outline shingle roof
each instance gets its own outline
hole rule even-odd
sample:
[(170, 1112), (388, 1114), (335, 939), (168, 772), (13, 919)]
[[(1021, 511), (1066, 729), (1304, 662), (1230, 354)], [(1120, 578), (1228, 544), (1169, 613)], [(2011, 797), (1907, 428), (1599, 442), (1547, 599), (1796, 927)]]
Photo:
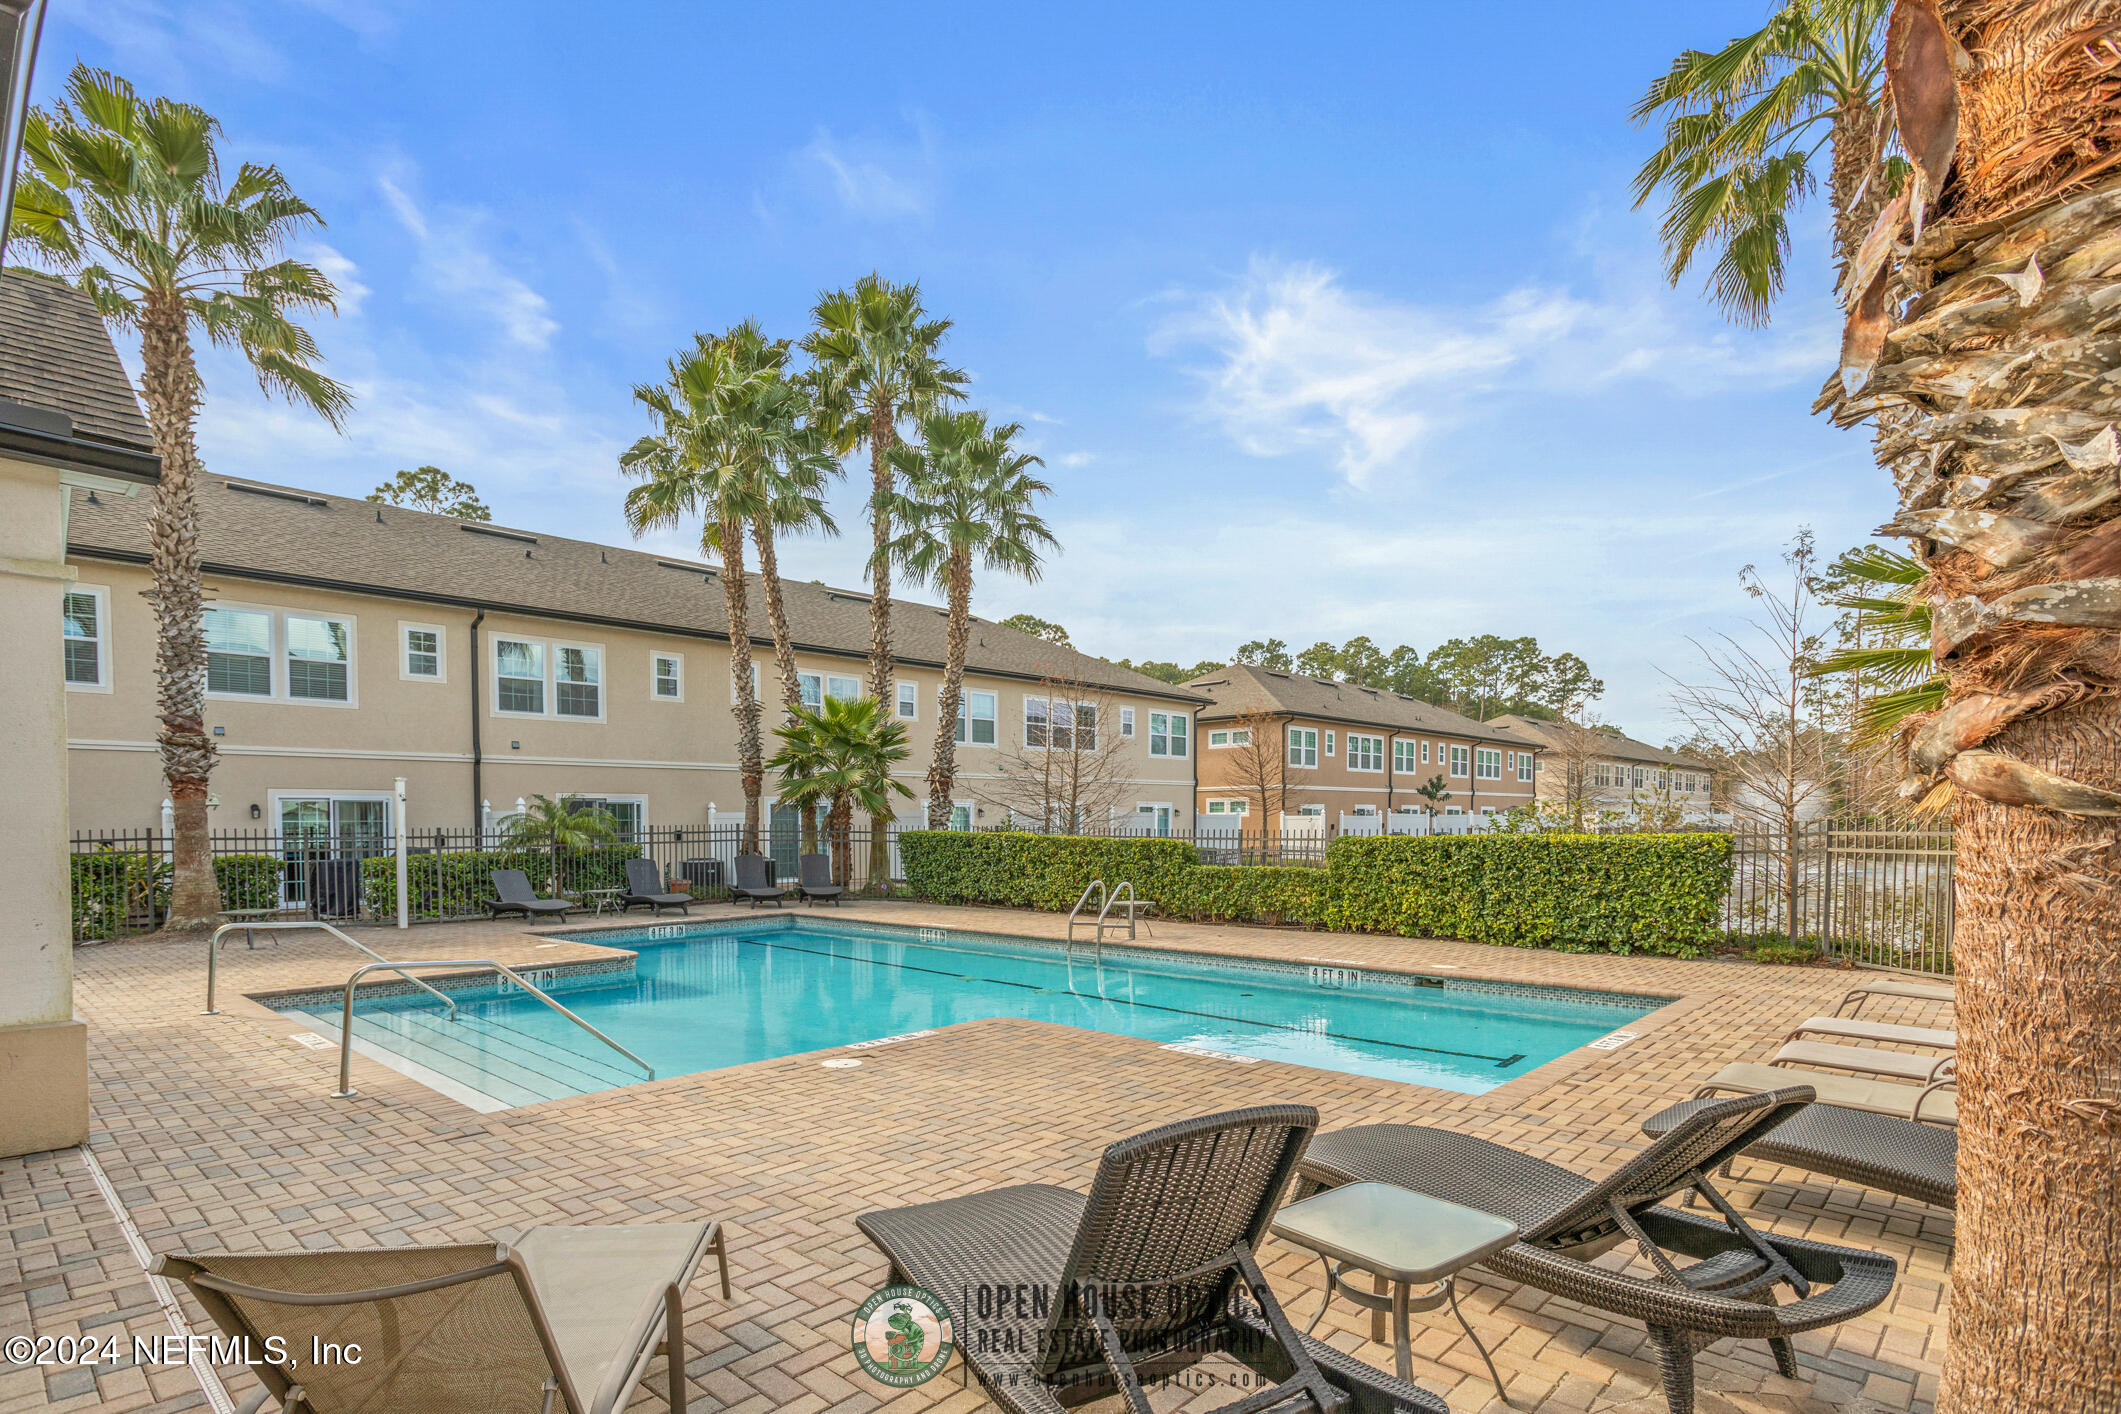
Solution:
[[(1635, 761), (1692, 770), (1710, 771), (1710, 767), (1696, 759), (1622, 735), (1602, 733), (1601, 753), (1617, 760)], [(1494, 724), (1507, 725), (1512, 729), (1534, 737), (1550, 748), (1556, 744), (1554, 733), (1548, 724), (1511, 714), (1494, 719)]]
[(152, 436), (105, 325), (86, 295), (49, 277), (18, 269), (0, 270), (0, 397), (29, 406), (63, 412), (72, 419), (74, 436), (153, 451)]
[[(726, 639), (727, 621), (717, 567), (531, 531), (482, 525), (345, 496), (203, 475), (198, 481), (202, 554), (209, 573), (370, 592), (550, 617)], [(967, 663), (976, 670), (1025, 678), (1064, 677), (1132, 694), (1198, 702), (1198, 696), (1094, 657), (976, 618)], [(863, 593), (784, 579), (784, 598), (797, 648), (866, 657), (869, 642), (869, 597)], [(143, 562), (148, 554), (146, 503), (119, 497), (93, 505), (77, 492), (70, 517), (69, 548), (74, 553)], [(894, 599), (893, 638), (901, 661), (939, 666), (944, 661), (946, 616), (939, 607)], [(771, 642), (756, 574), (749, 601), (753, 640)]]
[(1264, 711), (1340, 721), (1398, 731), (1418, 731), (1535, 747), (1543, 745), (1537, 738), (1489, 723), (1484, 725), (1446, 709), (1393, 692), (1234, 663), (1187, 682), (1184, 687), (1209, 697), (1214, 704), (1199, 715), (1204, 722)]

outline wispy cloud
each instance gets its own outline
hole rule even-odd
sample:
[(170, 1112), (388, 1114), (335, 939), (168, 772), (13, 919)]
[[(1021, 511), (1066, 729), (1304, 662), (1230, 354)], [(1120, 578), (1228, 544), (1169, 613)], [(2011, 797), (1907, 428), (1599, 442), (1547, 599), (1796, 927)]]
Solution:
[(1217, 290), (1182, 295), (1150, 335), (1151, 352), (1190, 359), (1202, 415), (1248, 452), (1261, 457), (1323, 449), (1350, 485), (1361, 488), (1418, 466), (1420, 445), (1445, 425), (1497, 412), (1514, 393), (1575, 394), (1628, 378), (1653, 379), (1680, 393), (1701, 393), (1740, 377), (1765, 382), (1811, 374), (1829, 361), (1817, 331), (1801, 329), (1766, 340), (1695, 334), (1677, 320), (1657, 291), (1636, 290), (1585, 297), (1560, 289), (1526, 286), (1471, 307), (1427, 306), (1356, 290), (1323, 264), (1255, 258), (1242, 276)]
[(420, 248), (419, 275), (431, 294), (447, 307), (465, 310), (495, 323), (515, 345), (532, 350), (545, 350), (559, 327), (544, 297), (523, 280), (506, 270), (484, 241), (484, 215), (476, 210), (449, 208), (433, 211), (422, 207), (407, 190), (408, 175), (400, 168), (378, 177), (378, 188), (395, 215)]
[[(189, 86), (201, 71), (237, 76), (247, 81), (278, 85), (292, 82), (300, 66), (262, 32), (251, 16), (261, 7), (238, 0), (96, 0), (86, 4), (55, 7), (55, 20), (77, 26), (109, 48), (114, 66), (137, 82)], [(302, 7), (327, 18), (365, 42), (381, 39), (396, 26), (396, 6), (388, 0), (297, 0)], [(56, 34), (46, 37), (46, 64), (61, 50)], [(52, 87), (49, 67), (40, 71), (39, 92)], [(264, 29), (275, 29), (275, 17), (268, 17)]]
[(911, 118), (914, 131), (912, 143), (867, 137), (845, 138), (821, 127), (800, 154), (803, 164), (823, 176), (835, 200), (850, 214), (869, 220), (924, 218), (931, 213), (939, 184), (939, 168), (932, 126), (918, 113)]
[(337, 289), (336, 309), (341, 319), (357, 316), (362, 302), (371, 291), (359, 278), (359, 270), (355, 263), (335, 248), (322, 242), (314, 242), (296, 252), (299, 258), (316, 267)]

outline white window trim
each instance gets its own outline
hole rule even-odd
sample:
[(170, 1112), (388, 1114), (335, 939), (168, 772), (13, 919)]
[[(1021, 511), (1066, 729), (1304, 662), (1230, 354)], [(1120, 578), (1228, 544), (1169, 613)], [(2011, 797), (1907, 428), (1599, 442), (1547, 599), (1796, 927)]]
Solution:
[[(1250, 745), (1251, 729), (1227, 728), (1210, 730), (1207, 734), (1207, 748), (1218, 750), (1233, 749)], [(1220, 742), (1214, 740), (1218, 735), (1226, 738)]]
[[(1317, 769), (1318, 755), (1318, 729), (1293, 726), (1285, 728), (1285, 747), (1284, 758), (1287, 767), (1293, 769)], [(1297, 759), (1299, 749), (1295, 739), (1300, 736), (1306, 738), (1302, 751), (1310, 756), (1309, 762)]]
[[(994, 710), (991, 718), (974, 719), (971, 709), (971, 699), (975, 689), (965, 688), (960, 691), (959, 716), (965, 723), (965, 740), (955, 741), (956, 748), (996, 749), (1000, 744), (1000, 693), (977, 688), (982, 695), (992, 697), (994, 701)], [(974, 740), (972, 724), (976, 720), (991, 720), (994, 724), (994, 741), (982, 743)]]
[(562, 790), (554, 798), (559, 800), (578, 799), (637, 804), (640, 808), (640, 829), (645, 832), (652, 826), (648, 803), (649, 797), (644, 794), (602, 791), (578, 790)]
[(1136, 722), (1135, 708), (1131, 706), (1121, 706), (1120, 711), (1120, 731), (1121, 739), (1125, 740), (1135, 738)]
[(1334, 730), (1326, 730), (1323, 735), (1323, 756), (1330, 757), (1335, 756), (1336, 734)]
[[(1503, 758), (1501, 749), (1475, 747), (1473, 758), (1473, 779), (1499, 781), (1503, 779)], [(1482, 768), (1493, 765), (1492, 775)]]
[(1080, 745), (1075, 735), (1080, 711), (1087, 707), (1096, 717), (1098, 702), (1042, 697), (1027, 694), (1023, 699), (1023, 750), (1040, 751), (1050, 749), (1046, 743), (1032, 743), (1029, 738), (1030, 707), (1033, 702), (1045, 703), (1047, 715), (1044, 724), (1049, 744), (1054, 727), (1054, 710), (1056, 703), (1070, 708), (1068, 729), (1071, 733), (1071, 746), (1064, 749), (1074, 753), (1096, 753), (1103, 749), (1102, 740), (1107, 725), (1101, 720), (1095, 721), (1090, 729), (1097, 742), (1087, 747)]
[(1517, 757), (1517, 778), (1520, 783), (1532, 782), (1536, 771), (1535, 756), (1529, 752), (1518, 752)]
[[(1150, 710), (1147, 750), (1152, 759), (1167, 760), (1184, 760), (1190, 758), (1194, 723), (1188, 713), (1176, 711), (1162, 712)], [(1158, 716), (1164, 717), (1166, 724), (1163, 734), (1167, 749), (1160, 754), (1154, 750), (1156, 736), (1155, 721)], [(1181, 741), (1184, 749), (1173, 751), (1168, 748), (1175, 739)], [(1183, 736), (1170, 730), (1173, 723), (1182, 723)]]
[[(344, 710), (358, 707), (358, 620), (352, 613), (286, 608), (249, 602), (214, 599), (203, 605), (201, 610), (219, 608), (262, 613), (268, 616), (270, 647), (268, 663), (271, 692), (261, 695), (203, 690), (207, 700), (272, 704)], [(292, 697), (288, 690), (288, 636), (285, 624), (290, 617), (315, 621), (344, 623), (347, 628), (347, 673), (348, 695), (345, 701)]]
[[(1202, 813), (1249, 817), (1249, 797), (1213, 797), (1204, 800), (1204, 806), (1208, 807)], [(1220, 804), (1226, 808), (1218, 811), (1211, 808)]]
[[(446, 684), (448, 677), (446, 630), (438, 624), (399, 620), (397, 626), (398, 660), (399, 678), (403, 681), (433, 684)], [(413, 674), (407, 668), (410, 651), (408, 640), (411, 631), (431, 632), (435, 635), (437, 671), (433, 676)]]
[[(895, 684), (894, 719), (904, 721), (919, 721), (919, 685), (914, 682), (899, 679)], [(910, 713), (904, 710), (910, 696), (913, 709)]]
[[(113, 679), (112, 626), (110, 616), (110, 591), (107, 586), (77, 582), (63, 587), (66, 594), (89, 594), (95, 599), (98, 633), (96, 638), (98, 681), (93, 684), (65, 682), (66, 691), (109, 694), (114, 691)], [(62, 621), (60, 632), (64, 644), (64, 626)]]
[[(652, 649), (650, 656), (649, 693), (650, 701), (665, 703), (683, 703), (685, 699), (685, 671), (683, 654)], [(659, 674), (657, 670), (659, 661), (664, 659), (672, 660), (676, 668), (677, 692), (675, 696), (664, 696), (658, 693)]]
[[(491, 716), (513, 719), (546, 720), (579, 724), (602, 724), (607, 721), (610, 689), (609, 652), (604, 644), (584, 641), (548, 639), (529, 634), (497, 630), (491, 637), (489, 705)], [(504, 641), (541, 645), (542, 653), (544, 711), (534, 713), (505, 710), (499, 706), (499, 645)], [(598, 712), (595, 716), (560, 714), (557, 709), (558, 653), (563, 648), (593, 650), (597, 655)]]
[[(1348, 748), (1347, 763), (1349, 772), (1367, 774), (1382, 774), (1386, 771), (1385, 736), (1350, 732), (1347, 738)], [(1359, 739), (1376, 744), (1379, 764), (1373, 767), (1354, 765), (1357, 758), (1354, 743)]]
[[(1471, 748), (1447, 744), (1448, 748), (1448, 774), (1451, 779), (1471, 779), (1472, 763)], [(1460, 753), (1464, 753), (1465, 769), (1460, 770), (1458, 757)], [(1440, 745), (1439, 752), (1440, 756), (1445, 754), (1444, 747)]]

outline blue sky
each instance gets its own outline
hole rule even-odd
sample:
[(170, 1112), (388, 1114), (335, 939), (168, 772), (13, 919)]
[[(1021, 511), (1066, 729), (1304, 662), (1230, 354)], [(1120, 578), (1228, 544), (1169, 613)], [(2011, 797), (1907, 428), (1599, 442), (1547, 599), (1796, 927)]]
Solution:
[[(201, 447), (212, 470), (362, 494), (401, 467), (430, 462), (477, 483), (501, 522), (625, 543), (615, 454), (646, 428), (629, 397), (689, 335), (755, 316), (777, 334), (799, 334), (816, 293), (872, 269), (921, 282), (982, 407), (1026, 424), (1057, 492), (1048, 509), (1065, 548), (1039, 584), (983, 582), (980, 612), (1033, 611), (1064, 622), (1091, 652), (1192, 662), (1257, 636), (1415, 644), (1492, 631), (1580, 653), (1608, 683), (1600, 714), (1653, 741), (1674, 731), (1663, 671), (1687, 675), (1690, 638), (1732, 627), (1747, 609), (1736, 575), (1809, 523), (1832, 551), (1891, 516), (1891, 491), (1860, 434), (1838, 433), (1807, 413), (1837, 344), (1818, 207), (1802, 222), (1790, 296), (1764, 332), (1724, 324), (1690, 281), (1675, 291), (1660, 279), (1654, 217), (1629, 210), (1628, 180), (1650, 141), (1626, 121), (1630, 102), (1680, 47), (1716, 44), (1759, 23), (1765, 0), (1503, 5), (1049, 7), (395, 4), (384, 0), (54, 0), (37, 82), (49, 96), (77, 56), (217, 113), (227, 156), (274, 160), (331, 224), (303, 246), (343, 286), (343, 314), (316, 327), (331, 370), (360, 398), (344, 435), (262, 397), (226, 359), (209, 356)], [(784, 548), (784, 573), (858, 583), (860, 535)], [(839, 514), (859, 532), (859, 495), (847, 492)], [(696, 533), (652, 542), (663, 551), (696, 549)]]

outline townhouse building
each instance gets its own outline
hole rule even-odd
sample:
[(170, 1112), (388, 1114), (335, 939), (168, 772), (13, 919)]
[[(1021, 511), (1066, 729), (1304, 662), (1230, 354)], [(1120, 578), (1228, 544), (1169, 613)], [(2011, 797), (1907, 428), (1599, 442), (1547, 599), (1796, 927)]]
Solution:
[[(1261, 815), (1264, 793), (1266, 814), (1357, 816), (1432, 810), (1443, 815), (1499, 813), (1534, 799), (1540, 744), (1529, 735), (1492, 723), (1484, 724), (1396, 692), (1235, 663), (1183, 684), (1209, 701), (1199, 714), (1200, 742), (1198, 809), (1202, 817)], [(1436, 800), (1420, 794), (1422, 786), (1439, 779), (1442, 794)]]
[(1564, 723), (1544, 722), (1512, 714), (1496, 718), (1493, 723), (1537, 740), (1544, 749), (1535, 778), (1541, 801), (1564, 802), (1572, 798), (1572, 789), (1594, 809), (1621, 809), (1649, 805), (1667, 805), (1690, 817), (1705, 817), (1713, 808), (1715, 780), (1710, 765), (1692, 757), (1634, 739), (1609, 728), (1585, 728)]

